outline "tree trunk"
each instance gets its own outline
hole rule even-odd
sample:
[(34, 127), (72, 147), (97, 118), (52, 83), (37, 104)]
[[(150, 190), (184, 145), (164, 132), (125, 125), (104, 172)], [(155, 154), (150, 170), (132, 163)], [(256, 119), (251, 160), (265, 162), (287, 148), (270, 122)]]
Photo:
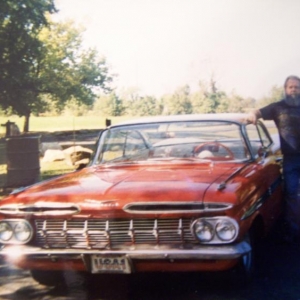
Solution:
[(25, 133), (29, 132), (29, 125), (30, 113), (27, 113), (25, 116), (24, 126), (23, 128), (23, 132)]

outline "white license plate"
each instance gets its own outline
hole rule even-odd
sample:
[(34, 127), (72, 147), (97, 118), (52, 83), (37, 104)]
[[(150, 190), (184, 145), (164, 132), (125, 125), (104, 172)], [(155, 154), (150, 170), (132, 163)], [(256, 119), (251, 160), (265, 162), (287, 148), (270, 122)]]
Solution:
[(91, 272), (94, 273), (131, 273), (131, 270), (130, 265), (128, 259), (124, 256), (111, 256), (95, 255), (91, 255), (91, 265), (92, 267)]

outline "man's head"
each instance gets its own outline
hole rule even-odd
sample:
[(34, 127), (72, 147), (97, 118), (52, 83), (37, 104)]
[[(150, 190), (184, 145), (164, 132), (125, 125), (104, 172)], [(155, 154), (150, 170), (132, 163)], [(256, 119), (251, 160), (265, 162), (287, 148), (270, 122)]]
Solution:
[(286, 99), (287, 104), (291, 106), (300, 106), (300, 78), (296, 76), (290, 76), (285, 80), (284, 87)]

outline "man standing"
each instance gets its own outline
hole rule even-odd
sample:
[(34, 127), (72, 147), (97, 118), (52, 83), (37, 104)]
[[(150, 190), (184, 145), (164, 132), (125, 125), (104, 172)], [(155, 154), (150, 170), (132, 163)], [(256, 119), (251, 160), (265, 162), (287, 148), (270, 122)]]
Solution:
[(284, 83), (285, 98), (278, 102), (272, 103), (264, 107), (249, 114), (247, 120), (255, 125), (258, 118), (262, 118), (265, 120), (273, 120), (277, 127), (279, 133), (282, 155), (283, 153), (283, 175), (285, 187), (285, 210), (284, 215), (286, 223), (288, 227), (288, 235), (286, 241), (291, 242), (296, 240), (300, 241), (300, 199), (298, 199), (298, 191), (300, 175), (300, 78), (296, 76), (289, 76)]

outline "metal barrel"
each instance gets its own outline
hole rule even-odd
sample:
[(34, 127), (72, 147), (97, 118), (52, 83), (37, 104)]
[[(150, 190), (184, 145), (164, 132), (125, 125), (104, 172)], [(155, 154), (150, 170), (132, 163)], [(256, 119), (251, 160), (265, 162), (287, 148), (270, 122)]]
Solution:
[(30, 185), (38, 181), (40, 177), (39, 143), (40, 137), (38, 136), (17, 136), (13, 137), (6, 138), (6, 147), (7, 169), (7, 178), (6, 187), (20, 187)]

